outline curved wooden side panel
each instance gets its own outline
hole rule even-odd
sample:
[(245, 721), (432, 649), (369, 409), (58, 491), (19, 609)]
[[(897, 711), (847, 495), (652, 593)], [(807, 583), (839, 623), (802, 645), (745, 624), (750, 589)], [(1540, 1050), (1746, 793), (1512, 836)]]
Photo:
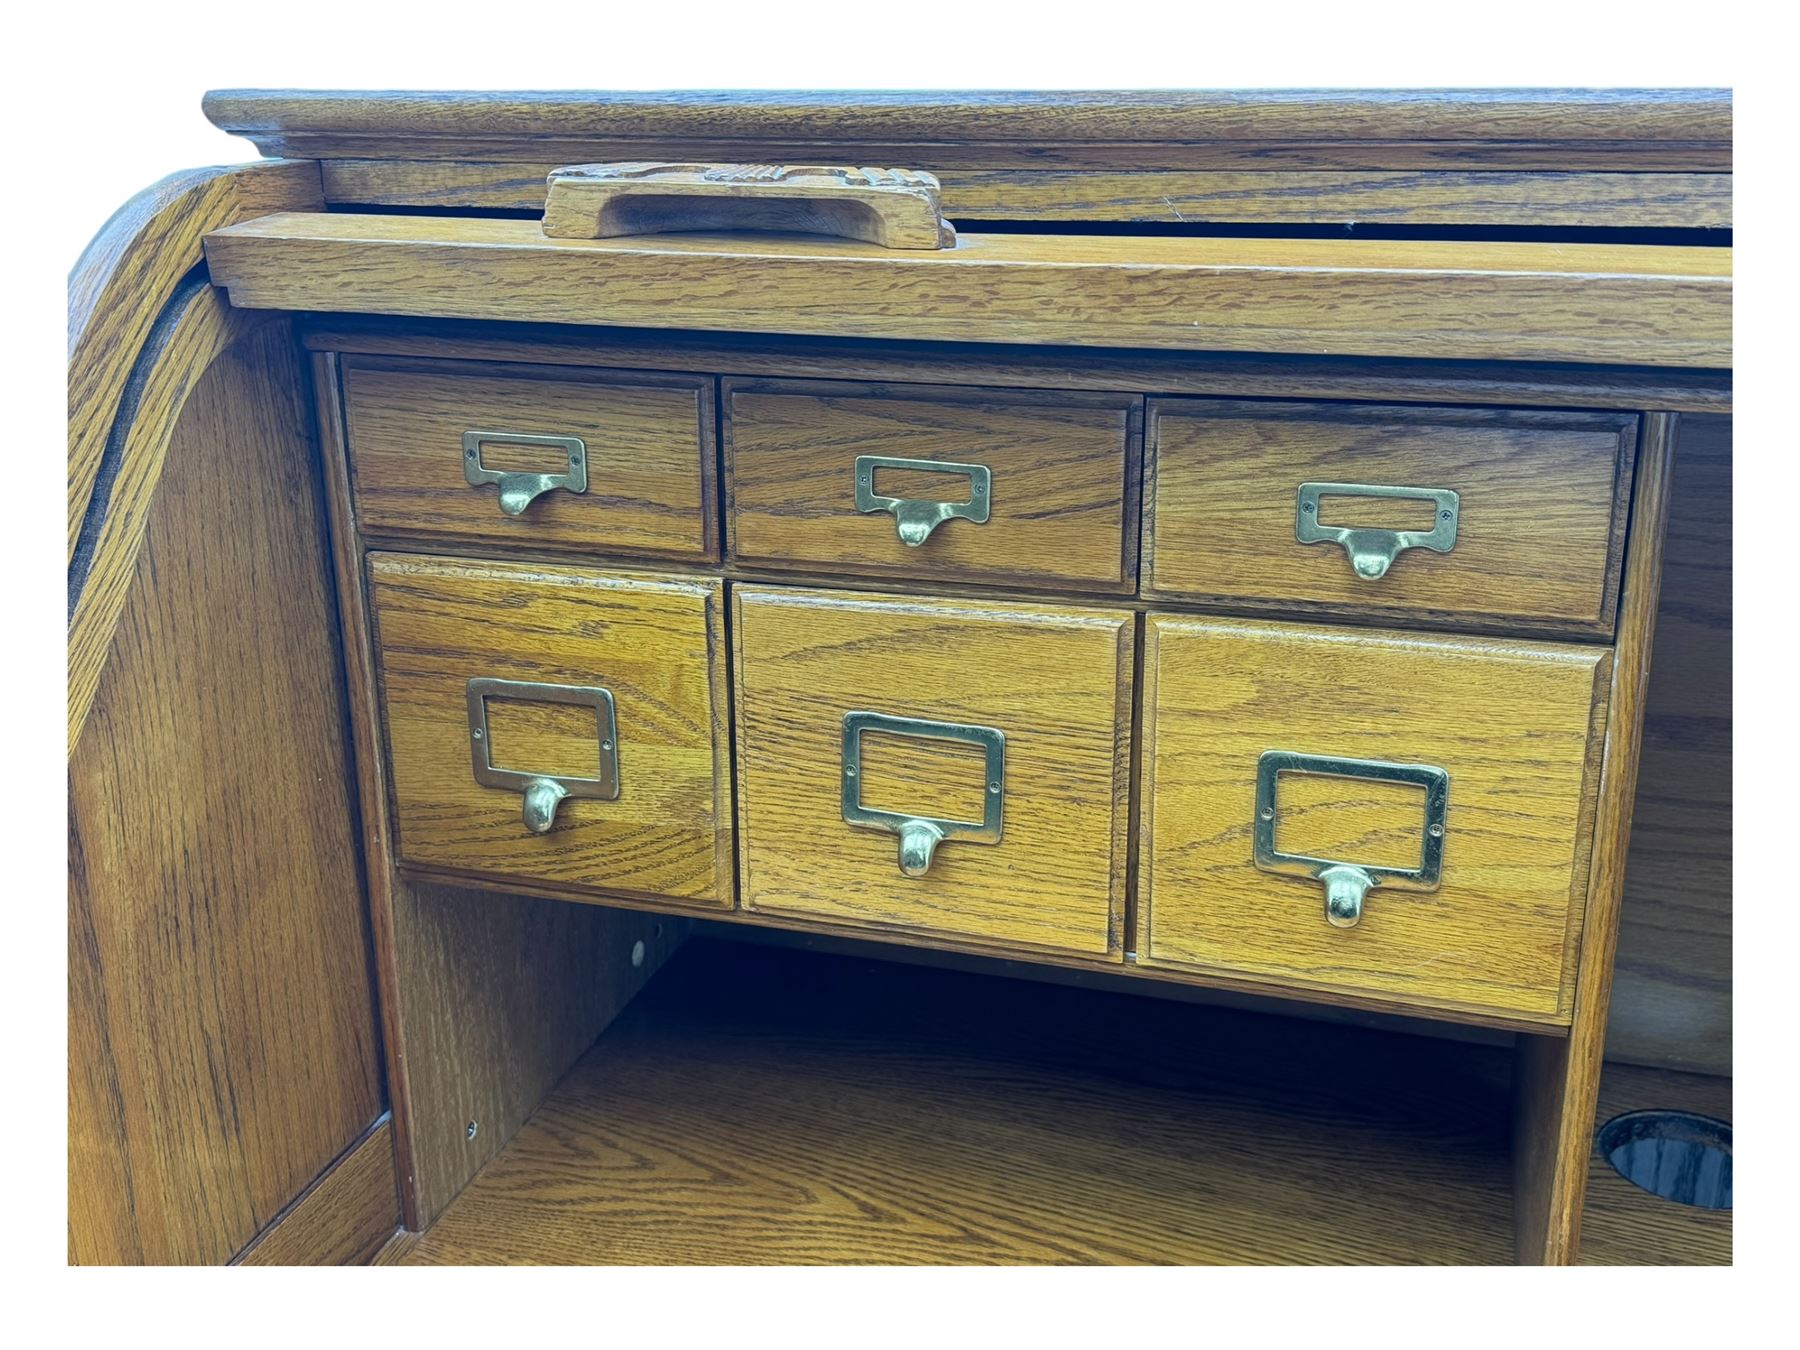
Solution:
[(210, 230), (271, 211), (321, 209), (320, 167), (313, 161), (270, 161), (229, 167), (196, 169), (171, 175), (134, 196), (110, 218), (78, 260), (69, 282), (69, 456), (68, 551), (72, 560), (105, 447), (130, 373), (157, 319), (184, 278), (201, 263), (200, 239)]
[[(306, 377), (288, 320), (233, 311), (183, 260), (203, 226), (168, 218), (156, 224), (166, 243), (120, 261), (98, 290), (73, 289), (72, 446), (88, 424), (108, 424), (104, 453), (71, 460), (71, 504), (82, 494), (79, 566), (71, 567), (69, 799), (69, 1259), (73, 1262), (223, 1263), (239, 1253), (383, 1114), (383, 1075), (373, 997), (332, 583)], [(115, 305), (151, 306), (142, 348)], [(397, 1210), (391, 1165), (365, 1208)], [(158, 315), (149, 298), (175, 288)]]
[[(281, 316), (257, 317), (229, 307), (221, 293), (197, 277), (183, 283), (151, 331), (128, 380), (118, 417), (90, 485), (90, 504), (76, 536), (69, 569), (68, 744), (72, 757), (111, 648), (117, 624), (131, 586), (158, 489), (188, 401), (209, 368), (233, 345)], [(230, 490), (221, 482), (222, 498)]]

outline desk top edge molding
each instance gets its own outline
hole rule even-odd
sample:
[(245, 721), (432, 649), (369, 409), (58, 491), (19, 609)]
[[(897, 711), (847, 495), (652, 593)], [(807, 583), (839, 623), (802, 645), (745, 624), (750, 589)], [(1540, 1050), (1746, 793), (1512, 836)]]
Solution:
[(202, 106), (214, 126), (261, 141), (346, 134), (412, 139), (477, 134), (484, 136), (753, 139), (800, 135), (807, 139), (912, 139), (927, 142), (1017, 141), (1030, 144), (1097, 143), (1120, 145), (1213, 140), (1299, 144), (1423, 141), (1481, 146), (1524, 142), (1615, 148), (1624, 163), (1642, 168), (1646, 151), (1660, 146), (1686, 157), (1693, 167), (1730, 171), (1732, 96), (1729, 89), (1551, 89), (971, 91), (808, 91), (742, 90), (457, 92), (220, 89), (208, 92)]
[(1530, 224), (1540, 228), (1723, 231), (1731, 227), (1731, 93), (1727, 89), (939, 92), (583, 91), (489, 93), (218, 90), (203, 105), (215, 126), (253, 141), (265, 154), (319, 160), (327, 200), (334, 204), (542, 212), (547, 174), (562, 166), (591, 162), (659, 160), (901, 166), (931, 172), (942, 183), (944, 214), (954, 221), (1099, 221), (1194, 225), (1470, 228)]

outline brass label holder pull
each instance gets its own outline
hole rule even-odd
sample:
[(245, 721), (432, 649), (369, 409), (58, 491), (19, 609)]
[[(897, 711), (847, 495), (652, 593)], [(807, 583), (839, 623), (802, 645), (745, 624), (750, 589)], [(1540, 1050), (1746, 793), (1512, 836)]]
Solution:
[[(1444, 769), (1431, 765), (1382, 762), (1269, 750), (1259, 756), (1253, 836), (1255, 865), (1263, 871), (1317, 880), (1325, 889), (1325, 919), (1335, 927), (1353, 927), (1361, 920), (1366, 893), (1378, 886), (1414, 891), (1435, 891), (1440, 885), (1445, 839), (1449, 777)], [(1420, 865), (1415, 868), (1395, 868), (1281, 852), (1276, 847), (1279, 778), (1287, 773), (1323, 775), (1353, 780), (1410, 784), (1424, 788), (1425, 797)]]
[[(855, 506), (861, 514), (887, 512), (894, 516), (900, 541), (908, 547), (920, 547), (938, 526), (956, 518), (982, 525), (989, 520), (991, 508), (991, 470), (983, 464), (865, 455), (855, 459)], [(967, 476), (970, 483), (970, 497), (963, 502), (885, 496), (875, 492), (875, 475), (881, 469), (932, 472)]]
[[(500, 510), (510, 517), (519, 517), (537, 497), (557, 489), (585, 495), (588, 485), (586, 442), (577, 437), (537, 435), (499, 431), (468, 430), (462, 436), (465, 481), (471, 486), (498, 485)], [(482, 456), (484, 446), (488, 443), (559, 449), (565, 454), (568, 469), (560, 474), (504, 471), (485, 467)]]
[[(885, 830), (899, 835), (898, 859), (901, 872), (910, 877), (923, 877), (929, 870), (938, 845), (948, 840), (996, 845), (1002, 838), (1004, 809), (1005, 735), (999, 728), (942, 722), (855, 710), (844, 715), (842, 737), (842, 777), (841, 806), (844, 822), (856, 827)], [(865, 807), (861, 801), (861, 738), (866, 731), (974, 744), (985, 751), (984, 815), (980, 823), (919, 816)]]
[[(612, 692), (605, 687), (562, 685), (477, 677), (467, 683), (467, 708), (472, 765), (475, 781), (484, 786), (520, 792), (523, 796), (522, 820), (532, 833), (544, 834), (553, 828), (561, 802), (570, 798), (614, 800), (620, 796), (615, 710)], [(541, 774), (498, 767), (492, 761), (492, 739), (488, 724), (486, 700), (496, 697), (524, 701), (547, 702), (593, 707), (596, 715), (597, 762), (596, 777), (586, 778)]]
[[(1358, 577), (1376, 581), (1385, 575), (1401, 552), (1417, 547), (1447, 554), (1455, 548), (1460, 507), (1459, 494), (1449, 489), (1345, 483), (1310, 482), (1299, 485), (1296, 518), (1296, 540), (1302, 544), (1337, 543), (1343, 546)], [(1326, 525), (1320, 521), (1321, 497), (1353, 497), (1421, 500), (1433, 503), (1434, 527), (1426, 532)]]
[(955, 229), (942, 215), (940, 183), (932, 174), (902, 169), (767, 164), (632, 162), (583, 164), (558, 168), (549, 173), (542, 232), (550, 238), (599, 239), (670, 232), (756, 230), (834, 236), (898, 250), (937, 250), (955, 247)]

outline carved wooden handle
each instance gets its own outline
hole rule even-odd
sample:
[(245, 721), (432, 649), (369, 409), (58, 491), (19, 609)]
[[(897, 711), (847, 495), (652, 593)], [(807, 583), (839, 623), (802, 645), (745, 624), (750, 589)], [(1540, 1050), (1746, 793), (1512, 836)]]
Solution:
[(725, 164), (609, 163), (565, 167), (551, 171), (542, 229), (547, 237), (590, 239), (665, 232), (755, 229), (809, 233), (856, 239), (893, 249), (941, 249), (955, 246), (955, 229), (941, 217), (938, 180), (930, 174), (906, 170), (844, 167)]

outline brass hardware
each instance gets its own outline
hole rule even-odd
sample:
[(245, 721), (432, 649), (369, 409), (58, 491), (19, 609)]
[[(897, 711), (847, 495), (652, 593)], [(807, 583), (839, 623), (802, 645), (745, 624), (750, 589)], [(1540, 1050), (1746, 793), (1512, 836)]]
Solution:
[[(843, 718), (841, 803), (843, 819), (852, 826), (885, 830), (899, 835), (898, 859), (901, 871), (909, 877), (922, 877), (929, 869), (939, 844), (949, 839), (986, 844), (1000, 843), (1003, 827), (1005, 734), (997, 728), (940, 722), (868, 712), (848, 712)], [(985, 749), (984, 817), (981, 823), (922, 817), (864, 807), (861, 803), (861, 737), (865, 731), (970, 743)]]
[[(553, 827), (561, 802), (568, 798), (615, 800), (620, 795), (614, 701), (610, 690), (600, 686), (587, 687), (479, 678), (467, 681), (467, 711), (474, 778), (480, 785), (522, 792), (522, 821), (532, 833), (545, 833)], [(489, 697), (589, 706), (595, 709), (597, 730), (597, 775), (593, 779), (546, 775), (496, 767), (492, 762), (491, 738), (488, 728), (486, 702)]]
[[(900, 539), (908, 547), (920, 546), (940, 524), (952, 519), (965, 519), (977, 524), (987, 523), (990, 515), (991, 473), (986, 465), (866, 455), (855, 459), (855, 505), (861, 513), (892, 512)], [(876, 472), (881, 469), (911, 470), (968, 475), (971, 495), (967, 501), (956, 502), (883, 496), (874, 491)]]
[(534, 833), (545, 833), (552, 827), (560, 802), (569, 795), (569, 789), (553, 778), (532, 776), (524, 785), (522, 814), (525, 825)]
[[(1303, 876), (1321, 882), (1325, 889), (1325, 917), (1335, 927), (1355, 926), (1362, 916), (1364, 898), (1371, 888), (1383, 885), (1399, 890), (1434, 891), (1440, 883), (1445, 835), (1449, 776), (1444, 770), (1432, 765), (1379, 762), (1272, 750), (1262, 753), (1258, 765), (1253, 837), (1255, 863), (1259, 869), (1279, 874)], [(1424, 788), (1425, 798), (1420, 865), (1412, 869), (1384, 867), (1280, 852), (1275, 848), (1279, 777), (1284, 773), (1324, 775), (1349, 779), (1410, 784)]]
[[(1295, 536), (1300, 543), (1336, 542), (1345, 548), (1356, 575), (1373, 581), (1384, 576), (1400, 553), (1411, 548), (1424, 548), (1446, 554), (1455, 548), (1459, 514), (1459, 493), (1446, 489), (1317, 482), (1299, 485)], [(1332, 496), (1412, 499), (1432, 502), (1435, 519), (1430, 531), (1409, 531), (1324, 525), (1319, 519), (1321, 498)]]
[(1325, 917), (1332, 926), (1343, 927), (1355, 926), (1361, 919), (1363, 901), (1369, 889), (1376, 884), (1375, 879), (1364, 869), (1353, 866), (1329, 867), (1318, 873), (1318, 878), (1325, 886)]
[[(521, 515), (538, 496), (558, 488), (577, 494), (586, 494), (588, 481), (586, 445), (582, 438), (471, 430), (464, 432), (462, 437), (465, 480), (472, 486), (499, 485), (499, 504), (504, 514), (514, 517)], [(482, 461), (482, 450), (485, 443), (490, 443), (562, 449), (568, 465), (566, 473), (554, 474), (504, 471), (486, 468)]]
[(934, 857), (937, 845), (946, 837), (944, 831), (931, 820), (909, 819), (902, 823), (899, 830), (899, 865), (903, 874), (915, 877), (924, 875), (928, 870)]

